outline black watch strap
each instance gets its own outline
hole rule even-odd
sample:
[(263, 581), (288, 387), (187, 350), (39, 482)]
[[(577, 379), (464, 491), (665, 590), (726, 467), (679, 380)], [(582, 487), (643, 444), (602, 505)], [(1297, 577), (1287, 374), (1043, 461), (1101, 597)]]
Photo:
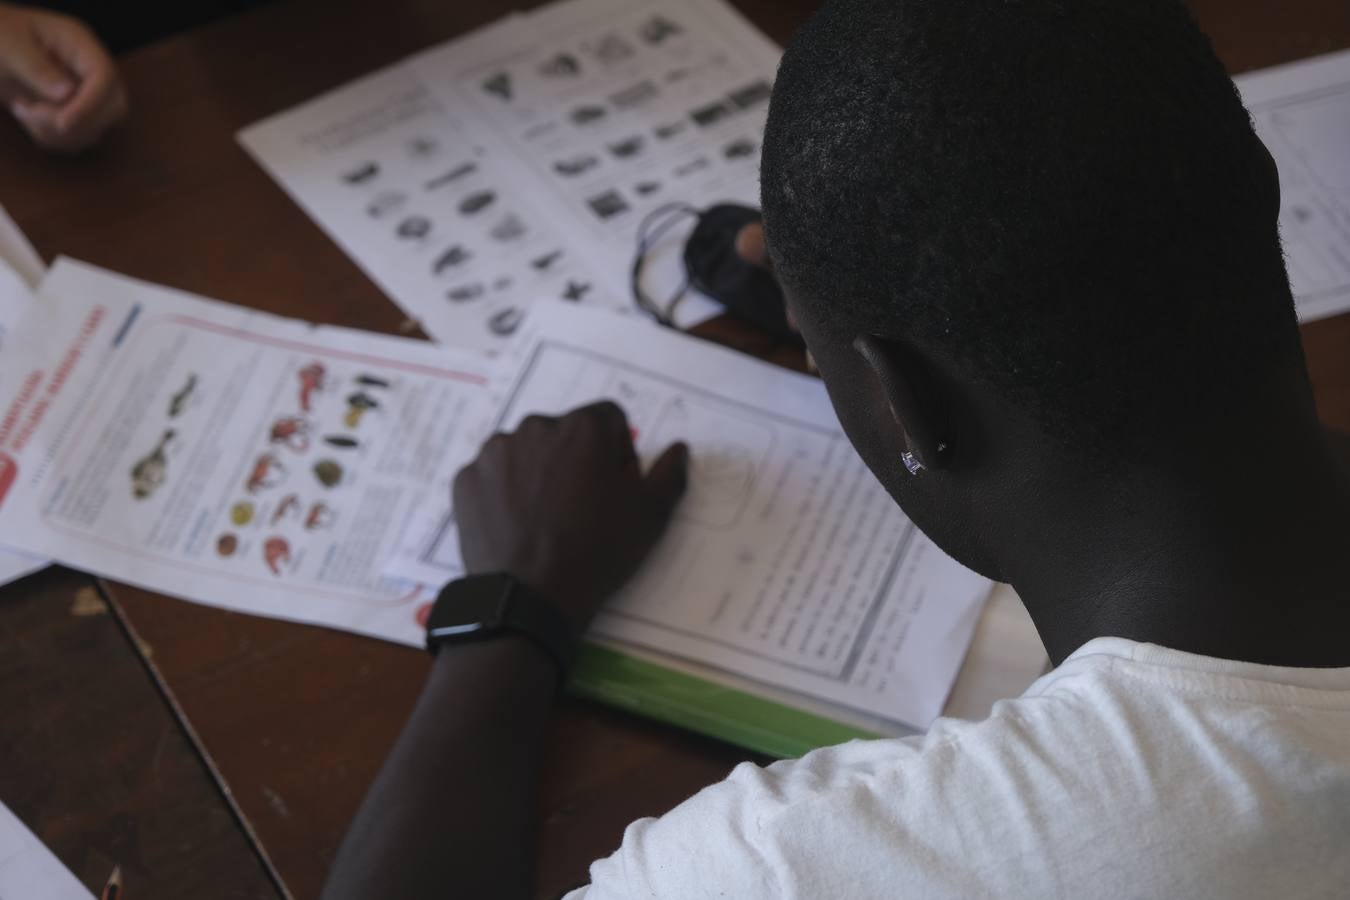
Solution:
[(493, 573), (467, 576), (448, 583), (439, 593), (427, 621), (426, 642), (428, 650), (434, 654), (443, 644), (482, 639), (504, 633), (518, 633), (533, 641), (553, 659), (559, 668), (560, 679), (565, 679), (575, 659), (579, 642), (579, 632), (554, 605), (509, 574)]

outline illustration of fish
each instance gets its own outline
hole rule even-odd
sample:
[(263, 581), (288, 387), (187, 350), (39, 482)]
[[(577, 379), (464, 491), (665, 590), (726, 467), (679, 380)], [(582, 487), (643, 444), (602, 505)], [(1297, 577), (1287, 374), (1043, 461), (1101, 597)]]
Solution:
[(168, 412), (169, 418), (176, 418), (183, 412), (188, 401), (197, 387), (198, 381), (196, 374), (189, 374), (186, 382), (182, 388), (171, 397)]
[(175, 431), (168, 428), (163, 434), (159, 442), (151, 452), (136, 462), (131, 471), (133, 497), (140, 500), (149, 498), (165, 480), (167, 476), (167, 450), (169, 443), (175, 438)]

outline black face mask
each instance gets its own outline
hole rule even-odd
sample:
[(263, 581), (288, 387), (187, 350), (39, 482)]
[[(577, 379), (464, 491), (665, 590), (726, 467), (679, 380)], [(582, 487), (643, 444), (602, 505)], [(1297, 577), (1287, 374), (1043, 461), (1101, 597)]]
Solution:
[[(666, 326), (673, 327), (674, 311), (691, 286), (725, 307), (728, 313), (780, 339), (800, 342), (800, 337), (788, 326), (784, 300), (780, 287), (770, 272), (741, 258), (735, 248), (737, 236), (746, 225), (761, 221), (759, 210), (732, 204), (720, 204), (701, 211), (685, 204), (669, 204), (652, 211), (639, 229), (639, 244), (632, 272), (632, 288), (636, 304)], [(697, 223), (684, 248), (685, 282), (663, 308), (646, 295), (641, 286), (641, 275), (644, 262), (653, 245), (680, 219), (691, 215), (697, 217)]]

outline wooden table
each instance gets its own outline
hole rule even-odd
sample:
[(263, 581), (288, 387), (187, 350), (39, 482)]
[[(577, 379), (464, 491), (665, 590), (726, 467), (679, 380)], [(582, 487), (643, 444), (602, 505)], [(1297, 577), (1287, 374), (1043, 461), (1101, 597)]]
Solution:
[(216, 897), (243, 900), (274, 900), (280, 896), (240, 824), (127, 634), (89, 576), (56, 567), (0, 589), (0, 799), (36, 832), (85, 885), (97, 892), (118, 863), (131, 884), (152, 888), (133, 893), (167, 898)]
[[(132, 122), (95, 156), (70, 162), (37, 154), (12, 128), (0, 129), (0, 197), (46, 256), (61, 252), (138, 277), (279, 313), (380, 331), (397, 331), (406, 324), (398, 311), (234, 143), (238, 128), (506, 12), (507, 2), (449, 3), (433, 0), (387, 0), (383, 3), (298, 1), (283, 3), (143, 49), (122, 60), (134, 103)], [(218, 771), (278, 885), (293, 897), (315, 897), (347, 822), (409, 710), (428, 664), (417, 651), (340, 633), (233, 614), (111, 584), (111, 600), (147, 651), (147, 662), (168, 687), (211, 767)], [(549, 897), (584, 880), (589, 861), (614, 849), (628, 821), (661, 812), (745, 758), (743, 751), (586, 703), (565, 700), (554, 724), (540, 801), (538, 896)], [(1195, 0), (1192, 7), (1230, 69), (1236, 73), (1350, 45), (1350, 7), (1341, 0)], [(1305, 342), (1322, 413), (1328, 422), (1350, 430), (1350, 315), (1305, 327)], [(736, 0), (736, 5), (781, 43), (816, 4), (806, 0)], [(726, 324), (708, 333), (761, 355), (773, 355), (774, 346)], [(154, 886), (144, 897), (187, 895)]]

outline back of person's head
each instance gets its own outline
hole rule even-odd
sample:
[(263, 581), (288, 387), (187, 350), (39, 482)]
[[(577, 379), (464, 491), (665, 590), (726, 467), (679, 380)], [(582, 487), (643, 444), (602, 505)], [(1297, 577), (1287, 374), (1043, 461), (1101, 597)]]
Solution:
[(781, 63), (763, 147), (762, 193), (767, 239), (777, 271), (797, 304), (842, 341), (862, 332), (905, 342), (950, 360), (973, 381), (1028, 413), (1059, 441), (1118, 452), (1174, 432), (1198, 415), (1229, 414), (1276, 371), (1302, 365), (1297, 330), (1277, 232), (1278, 187), (1271, 164), (1227, 75), (1205, 38), (1177, 0), (833, 0), (794, 38)]

